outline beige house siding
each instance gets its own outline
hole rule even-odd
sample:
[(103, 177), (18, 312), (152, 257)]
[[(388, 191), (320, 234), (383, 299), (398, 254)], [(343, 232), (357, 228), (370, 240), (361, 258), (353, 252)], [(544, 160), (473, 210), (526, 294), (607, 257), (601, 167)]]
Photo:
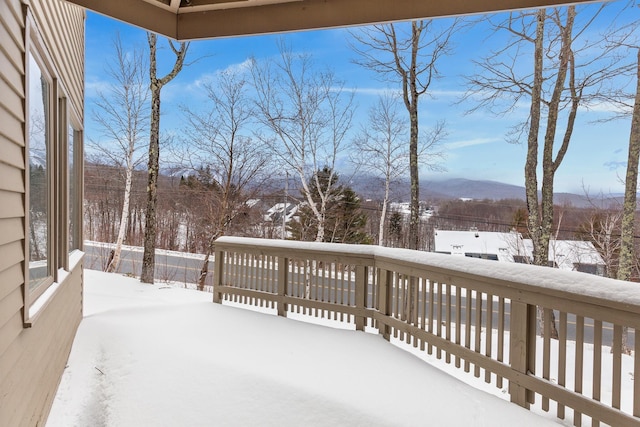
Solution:
[(28, 197), (25, 183), (28, 163), (25, 136), (25, 58), (28, 41), (26, 18), (28, 9), (50, 59), (57, 82), (68, 99), (68, 106), (81, 124), (83, 119), (84, 73), (84, 27), (85, 13), (81, 8), (58, 0), (35, 0), (23, 2), (19, 0), (0, 0), (0, 426), (33, 426), (44, 425), (82, 315), (82, 262), (79, 256), (69, 274), (60, 274), (60, 283), (54, 284), (57, 288), (29, 327), (25, 327), (25, 268), (26, 228), (25, 205)]

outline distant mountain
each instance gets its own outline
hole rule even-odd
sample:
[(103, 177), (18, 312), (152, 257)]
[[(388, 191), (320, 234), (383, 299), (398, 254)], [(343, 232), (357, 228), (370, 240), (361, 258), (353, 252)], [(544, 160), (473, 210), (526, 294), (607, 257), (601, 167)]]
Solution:
[[(421, 181), (420, 193), (423, 200), (440, 200), (465, 198), (478, 200), (487, 199), (495, 200), (508, 199), (525, 200), (525, 187), (489, 180), (473, 180), (461, 178), (443, 180), (427, 180)], [(559, 205), (570, 205), (576, 207), (586, 207), (595, 206), (605, 208), (616, 206), (621, 206), (623, 198), (621, 194), (605, 195), (600, 195), (589, 197), (580, 194), (566, 193), (555, 193), (554, 198), (555, 203)], [(383, 198), (383, 191), (381, 183), (370, 177), (354, 177), (349, 184), (359, 194), (366, 198), (379, 199)], [(409, 201), (409, 186), (406, 182), (399, 185), (394, 198), (403, 201)]]
[(494, 181), (482, 180), (472, 180), (459, 178), (440, 181), (425, 181), (421, 182), (421, 193), (427, 197), (433, 197), (444, 196), (448, 198), (490, 199), (496, 200), (503, 199), (519, 199), (524, 200), (525, 196), (525, 191), (524, 187)]

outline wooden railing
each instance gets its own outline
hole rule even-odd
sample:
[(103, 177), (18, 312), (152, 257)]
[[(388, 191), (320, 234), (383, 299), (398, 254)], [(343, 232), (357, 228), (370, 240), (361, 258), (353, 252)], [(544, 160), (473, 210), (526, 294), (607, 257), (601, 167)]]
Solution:
[[(640, 380), (633, 381), (640, 371), (640, 358), (635, 357), (640, 347), (636, 331), (640, 329), (640, 285), (586, 274), (526, 265), (497, 262), (408, 250), (366, 246), (223, 237), (216, 241), (214, 303), (226, 300), (274, 308), (281, 317), (294, 312), (352, 322), (358, 330), (374, 328), (388, 340), (394, 337), (423, 350), (500, 388), (507, 387), (512, 402), (528, 408), (533, 404), (562, 418), (571, 414), (576, 427), (590, 421), (591, 425), (640, 426)], [(553, 324), (557, 324), (558, 338), (551, 338)], [(631, 354), (626, 354), (625, 340)]]

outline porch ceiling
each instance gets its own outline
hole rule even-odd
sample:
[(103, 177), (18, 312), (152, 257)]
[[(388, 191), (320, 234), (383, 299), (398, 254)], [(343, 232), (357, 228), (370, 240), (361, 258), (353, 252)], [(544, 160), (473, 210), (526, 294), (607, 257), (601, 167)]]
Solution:
[(67, 0), (71, 2), (95, 11), (177, 40), (184, 40), (281, 32), (346, 26), (425, 18), (462, 15), (549, 6), (571, 3), (586, 3), (594, 0), (569, 1), (565, 0), (353, 0)]

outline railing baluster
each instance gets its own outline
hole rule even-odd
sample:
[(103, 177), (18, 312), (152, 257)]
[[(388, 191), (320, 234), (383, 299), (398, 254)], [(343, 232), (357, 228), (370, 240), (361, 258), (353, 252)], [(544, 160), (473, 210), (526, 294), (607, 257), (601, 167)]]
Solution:
[[(443, 289), (442, 283), (438, 281), (436, 284), (436, 305), (437, 303), (436, 311), (437, 317), (436, 330), (436, 334), (438, 337), (442, 337), (442, 327), (443, 297), (442, 293)], [(437, 359), (441, 359), (442, 355), (441, 347), (436, 347), (436, 355)]]
[[(471, 327), (472, 319), (471, 321), (472, 305), (472, 291), (469, 287), (466, 290), (466, 295), (465, 312), (466, 316), (465, 323), (465, 346), (467, 349), (471, 349)], [(469, 361), (465, 358), (464, 368), (465, 372), (469, 373), (470, 369), (470, 365)]]
[[(452, 322), (451, 315), (452, 305), (451, 294), (452, 288), (450, 283), (446, 283), (446, 308), (445, 306), (446, 311), (446, 340), (450, 342), (451, 340), (451, 326)], [(446, 363), (451, 363), (451, 356), (450, 352), (446, 352), (445, 359)]]
[[(363, 265), (359, 265), (356, 267), (355, 288), (355, 305), (357, 309), (362, 309), (363, 311), (366, 304), (366, 289), (367, 281), (366, 277), (367, 273), (367, 268)], [(355, 320), (356, 330), (364, 331), (365, 321), (364, 316), (357, 316)]]
[[(564, 388), (566, 384), (567, 348), (567, 327), (568, 317), (566, 312), (561, 311), (559, 316), (558, 339), (558, 384)], [(557, 417), (561, 419), (565, 419), (565, 406), (558, 402), (557, 409)]]
[[(490, 358), (492, 353), (492, 347), (493, 325), (493, 294), (486, 294), (486, 316), (485, 325), (486, 323), (485, 332), (486, 339), (485, 346), (485, 355)], [(490, 384), (491, 380), (491, 371), (485, 368), (485, 382)]]
[[(584, 337), (584, 316), (576, 316), (576, 333), (574, 373), (574, 391), (577, 393), (582, 394), (583, 377), (583, 359)], [(579, 427), (582, 425), (582, 414), (576, 410), (574, 410), (574, 426)]]
[[(456, 306), (456, 310), (455, 343), (460, 346), (461, 343), (461, 332), (462, 326), (461, 317), (462, 311), (462, 289), (456, 285), (455, 289), (456, 293), (456, 300), (455, 304)], [(455, 355), (455, 364), (456, 368), (460, 368), (461, 364), (461, 359), (459, 355)]]
[[(475, 291), (475, 316), (474, 351), (477, 353), (481, 353), (481, 341), (482, 319), (482, 308), (483, 300), (481, 292)], [(474, 375), (477, 379), (480, 375), (480, 367), (478, 364), (474, 364)]]
[[(543, 366), (543, 370), (542, 377), (548, 381), (550, 377), (550, 354), (553, 314), (552, 310), (548, 308), (543, 308), (543, 358), (542, 362)], [(542, 400), (542, 408), (545, 412), (549, 412), (549, 398), (543, 395)]]
[[(594, 323), (593, 327), (594, 331), (593, 358), (593, 377), (592, 398), (597, 401), (601, 401), (601, 390), (602, 356), (602, 330), (603, 325), (601, 320), (594, 319)], [(592, 419), (592, 427), (599, 427), (601, 422), (597, 419)]]
[(634, 379), (633, 392), (633, 415), (636, 417), (640, 417), (640, 353), (640, 339), (637, 327), (634, 331), (634, 360), (633, 375)]
[(613, 360), (612, 367), (612, 407), (619, 409), (621, 408), (621, 391), (622, 385), (621, 381), (622, 363), (622, 340), (623, 330), (622, 326), (615, 324), (613, 327), (613, 333), (612, 356)]
[[(433, 333), (434, 331), (433, 324), (435, 317), (434, 309), (435, 289), (434, 290), (435, 282), (431, 278), (429, 286), (429, 305), (428, 328), (428, 332)], [(433, 352), (433, 347), (430, 342), (427, 347), (428, 353), (430, 356)]]
[[(423, 277), (419, 280), (421, 280), (421, 286), (420, 315), (421, 329), (427, 331), (427, 323), (426, 325), (427, 320), (428, 294), (429, 280)], [(425, 341), (421, 339), (420, 347), (422, 352), (426, 349)]]
[[(505, 328), (505, 301), (504, 297), (499, 297), (498, 302), (498, 324), (497, 331), (498, 329), (497, 338), (497, 362), (503, 362), (504, 354), (504, 350), (505, 342), (504, 344)], [(503, 384), (503, 376), (498, 375), (496, 379), (496, 386), (502, 390)]]

